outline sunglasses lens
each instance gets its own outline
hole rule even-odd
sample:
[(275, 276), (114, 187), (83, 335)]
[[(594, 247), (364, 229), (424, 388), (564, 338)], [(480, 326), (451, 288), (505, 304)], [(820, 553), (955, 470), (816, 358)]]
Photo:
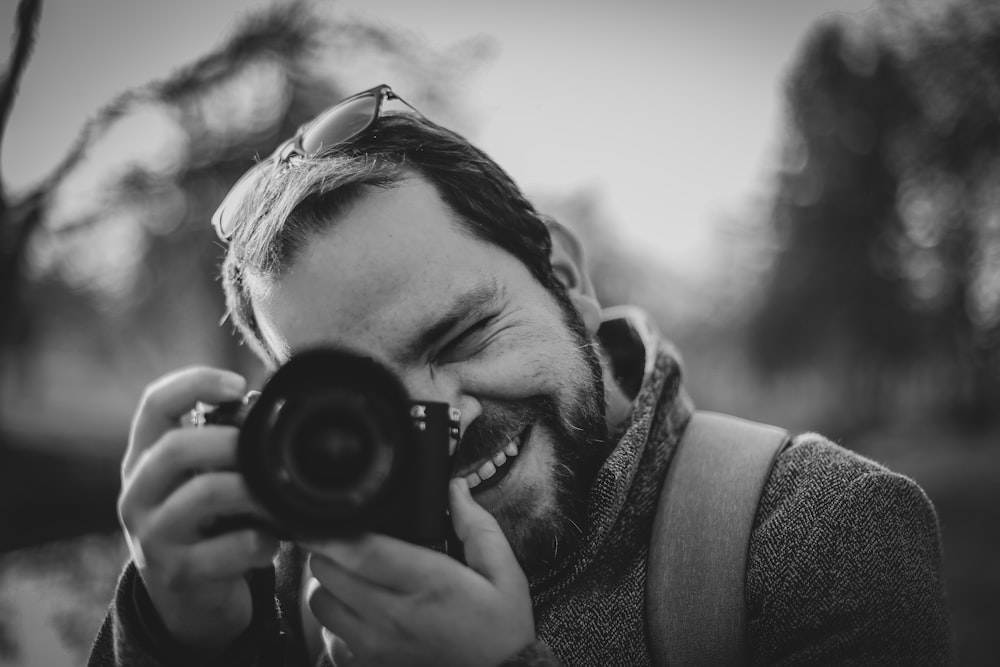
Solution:
[(237, 221), (237, 213), (240, 207), (257, 182), (262, 170), (272, 161), (268, 160), (253, 167), (241, 177), (231, 189), (213, 216), (213, 220), (217, 233), (223, 240), (227, 240), (231, 237)]
[(333, 108), (310, 124), (302, 136), (302, 152), (307, 155), (317, 154), (324, 146), (329, 147), (348, 140), (366, 130), (377, 118), (378, 103), (380, 98), (374, 94), (369, 94), (345, 102)]

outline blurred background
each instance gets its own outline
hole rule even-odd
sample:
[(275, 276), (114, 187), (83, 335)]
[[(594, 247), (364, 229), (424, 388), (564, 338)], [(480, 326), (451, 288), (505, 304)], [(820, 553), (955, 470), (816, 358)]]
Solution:
[(583, 235), (603, 303), (636, 303), (649, 310), (684, 354), (688, 385), (698, 405), (800, 430), (814, 430), (918, 480), (939, 510), (948, 590), (961, 664), (994, 664), (1000, 651), (1000, 222), (1000, 7), (988, 0), (795, 0), (579, 3), (571, 0), (484, 2), (174, 0), (170, 3), (118, 0), (13, 0), (0, 7), (0, 30), (10, 38), (0, 103), (0, 665), (56, 667), (83, 664), (126, 555), (115, 516), (119, 464), (132, 411), (146, 383), (178, 366), (204, 363), (236, 369), (259, 382), (263, 370), (226, 324), (217, 271), (223, 252), (207, 220), (237, 176), (312, 115), (346, 95), (385, 81), (428, 116), (467, 135), (505, 166), (540, 206)]

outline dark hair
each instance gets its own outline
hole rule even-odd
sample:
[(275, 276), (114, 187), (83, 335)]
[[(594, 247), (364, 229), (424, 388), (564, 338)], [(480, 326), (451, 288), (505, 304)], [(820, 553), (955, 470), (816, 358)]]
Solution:
[(339, 213), (371, 187), (390, 188), (415, 173), (427, 179), (459, 220), (475, 236), (495, 244), (518, 258), (535, 278), (561, 302), (566, 300), (564, 288), (555, 276), (550, 262), (551, 238), (545, 222), (506, 172), (492, 159), (461, 136), (415, 115), (394, 114), (381, 117), (375, 131), (312, 158), (295, 158), (266, 177), (240, 207), (241, 220), (229, 246), (223, 266), (223, 281), (230, 318), (249, 344), (263, 358), (276, 362), (265, 344), (253, 311), (248, 279), (274, 280), (287, 271), (303, 247), (316, 235), (333, 226)]

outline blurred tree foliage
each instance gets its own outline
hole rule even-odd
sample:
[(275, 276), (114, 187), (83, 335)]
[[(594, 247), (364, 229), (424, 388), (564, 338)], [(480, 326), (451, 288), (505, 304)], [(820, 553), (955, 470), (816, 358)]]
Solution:
[[(486, 53), (481, 44), (470, 42), (454, 53), (438, 54), (389, 30), (344, 20), (303, 1), (280, 4), (245, 19), (223, 46), (161, 81), (127, 91), (102, 109), (86, 126), (64, 160), (48, 179), (11, 206), (11, 220), (33, 220), (31, 242), (22, 250), (22, 282), (12, 283), (21, 294), (19, 316), (5, 320), (18, 326), (3, 341), (18, 348), (38, 339), (29, 334), (45, 310), (55, 313), (75, 312), (73, 305), (61, 301), (87, 296), (102, 313), (118, 316), (117, 327), (127, 326), (154, 342), (169, 341), (178, 316), (169, 304), (186, 309), (184, 293), (220, 295), (213, 270), (222, 254), (207, 222), (215, 205), (238, 175), (317, 112), (355, 89), (379, 83), (369, 77), (393, 73), (395, 82), (432, 112), (448, 106), (454, 82)], [(366, 79), (358, 81), (351, 71), (363, 63)], [(39, 307), (43, 297), (61, 300), (58, 306)]]
[(844, 379), (847, 397), (872, 420), (902, 393), (929, 395), (964, 426), (997, 420), (1000, 403), (1000, 5), (986, 0), (941, 3), (882, 0), (863, 16), (825, 20), (813, 28), (787, 81), (787, 103), (790, 122), (771, 216), (779, 247), (762, 307), (753, 315), (750, 350), (759, 367), (772, 374), (817, 365)]

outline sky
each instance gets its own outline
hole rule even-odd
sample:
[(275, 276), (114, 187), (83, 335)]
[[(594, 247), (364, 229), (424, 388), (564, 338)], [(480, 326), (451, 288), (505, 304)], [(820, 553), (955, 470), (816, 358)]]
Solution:
[[(476, 134), (470, 137), (514, 176), (530, 195), (592, 191), (628, 246), (656, 261), (667, 261), (677, 271), (694, 275), (712, 264), (723, 224), (742, 213), (766, 191), (775, 167), (782, 120), (783, 79), (811, 25), (832, 13), (856, 13), (869, 9), (872, 0), (615, 0), (507, 0), (501, 3), (478, 0), (329, 0), (335, 10), (400, 30), (438, 50), (472, 37), (486, 37), (494, 46), (492, 59), (460, 86), (464, 105), (476, 114)], [(218, 45), (248, 11), (270, 3), (263, 0), (45, 0), (36, 48), (10, 121), (0, 163), (7, 190), (23, 191), (46, 175), (62, 157), (85, 121), (118, 92), (163, 76)], [(11, 36), (16, 2), (7, 0), (0, 7), (0, 32)]]

